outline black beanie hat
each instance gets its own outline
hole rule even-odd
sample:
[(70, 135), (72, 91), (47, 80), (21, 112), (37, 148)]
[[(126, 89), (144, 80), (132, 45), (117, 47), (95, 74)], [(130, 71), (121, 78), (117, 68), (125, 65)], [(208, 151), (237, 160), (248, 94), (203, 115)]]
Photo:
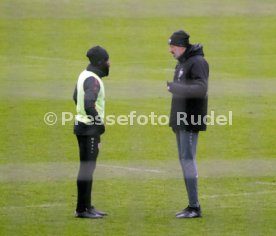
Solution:
[(89, 59), (90, 63), (95, 66), (98, 66), (107, 61), (108, 61), (109, 57), (109, 56), (106, 50), (103, 48), (99, 46), (95, 46), (88, 50), (86, 55)]
[(190, 35), (186, 32), (182, 30), (180, 30), (175, 32), (171, 35), (171, 36), (169, 40), (169, 45), (172, 45), (182, 47), (187, 47), (189, 44), (189, 39)]

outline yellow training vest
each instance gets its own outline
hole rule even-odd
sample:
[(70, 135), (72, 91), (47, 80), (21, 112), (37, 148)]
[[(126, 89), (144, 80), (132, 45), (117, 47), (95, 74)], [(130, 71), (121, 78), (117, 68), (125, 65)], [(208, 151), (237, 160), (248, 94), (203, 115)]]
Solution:
[(102, 81), (99, 76), (94, 73), (90, 71), (84, 70), (79, 76), (77, 84), (77, 102), (76, 109), (77, 113), (76, 120), (86, 124), (88, 124), (96, 121), (91, 120), (87, 114), (86, 114), (84, 106), (84, 94), (85, 96), (83, 85), (84, 87), (84, 83), (87, 78), (92, 76), (93, 77), (98, 81), (100, 85), (100, 89), (95, 103), (96, 105), (96, 109), (101, 119), (101, 120), (103, 124), (105, 112), (105, 92), (104, 85)]

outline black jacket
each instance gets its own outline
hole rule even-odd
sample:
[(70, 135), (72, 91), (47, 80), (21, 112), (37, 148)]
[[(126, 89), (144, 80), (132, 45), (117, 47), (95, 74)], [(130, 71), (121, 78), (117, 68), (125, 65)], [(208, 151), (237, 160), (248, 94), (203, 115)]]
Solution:
[(207, 62), (204, 58), (202, 45), (197, 44), (195, 45), (189, 45), (183, 55), (177, 60), (179, 61), (176, 67), (173, 82), (168, 83), (168, 89), (173, 95), (171, 105), (170, 122), (169, 124), (174, 130), (179, 129), (183, 129), (189, 131), (202, 131), (206, 130), (206, 123), (203, 117), (207, 115), (208, 93), (207, 95), (208, 85), (209, 67)]
[[(84, 106), (86, 114), (94, 118), (93, 120), (97, 121), (98, 112), (95, 108), (95, 104), (100, 89), (100, 85), (96, 78), (95, 78), (91, 76), (86, 79), (83, 84), (85, 96), (84, 94)], [(81, 122), (77, 121), (76, 121), (74, 125), (74, 133), (77, 135), (89, 135), (97, 137), (104, 133), (105, 132), (105, 128), (104, 124), (99, 124), (96, 121), (95, 124), (87, 125)], [(86, 69), (87, 70), (92, 72), (96, 74), (101, 78), (104, 76), (103, 72), (90, 64)], [(77, 104), (77, 85), (76, 85), (73, 96), (73, 101), (74, 99), (75, 104)]]

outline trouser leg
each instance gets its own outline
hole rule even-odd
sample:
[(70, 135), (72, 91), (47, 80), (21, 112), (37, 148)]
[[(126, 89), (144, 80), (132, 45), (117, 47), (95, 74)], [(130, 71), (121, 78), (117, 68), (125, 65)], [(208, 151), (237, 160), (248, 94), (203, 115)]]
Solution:
[(79, 147), (80, 163), (79, 170), (77, 178), (77, 188), (78, 192), (77, 201), (77, 211), (80, 211), (79, 212), (83, 211), (91, 206), (91, 200), (93, 180), (93, 174), (96, 167), (96, 162), (99, 151), (98, 146), (99, 142), (99, 138), (90, 136), (77, 136)]
[(197, 207), (199, 206), (198, 195), (198, 175), (196, 163), (196, 149), (198, 138), (198, 132), (190, 132), (183, 130), (177, 130), (176, 132), (176, 136), (178, 149), (179, 159), (181, 166), (183, 174), (185, 184), (188, 196), (189, 202), (189, 206), (192, 207)]

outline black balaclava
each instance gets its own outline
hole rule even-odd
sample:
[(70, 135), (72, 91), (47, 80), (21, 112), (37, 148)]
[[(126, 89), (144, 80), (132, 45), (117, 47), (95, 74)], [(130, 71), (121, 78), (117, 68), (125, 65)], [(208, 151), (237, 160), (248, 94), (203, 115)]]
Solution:
[(103, 73), (103, 77), (109, 75), (109, 66), (108, 59), (109, 61), (109, 56), (106, 50), (103, 48), (99, 46), (95, 46), (88, 50), (86, 56), (89, 58), (90, 64), (98, 69)]

